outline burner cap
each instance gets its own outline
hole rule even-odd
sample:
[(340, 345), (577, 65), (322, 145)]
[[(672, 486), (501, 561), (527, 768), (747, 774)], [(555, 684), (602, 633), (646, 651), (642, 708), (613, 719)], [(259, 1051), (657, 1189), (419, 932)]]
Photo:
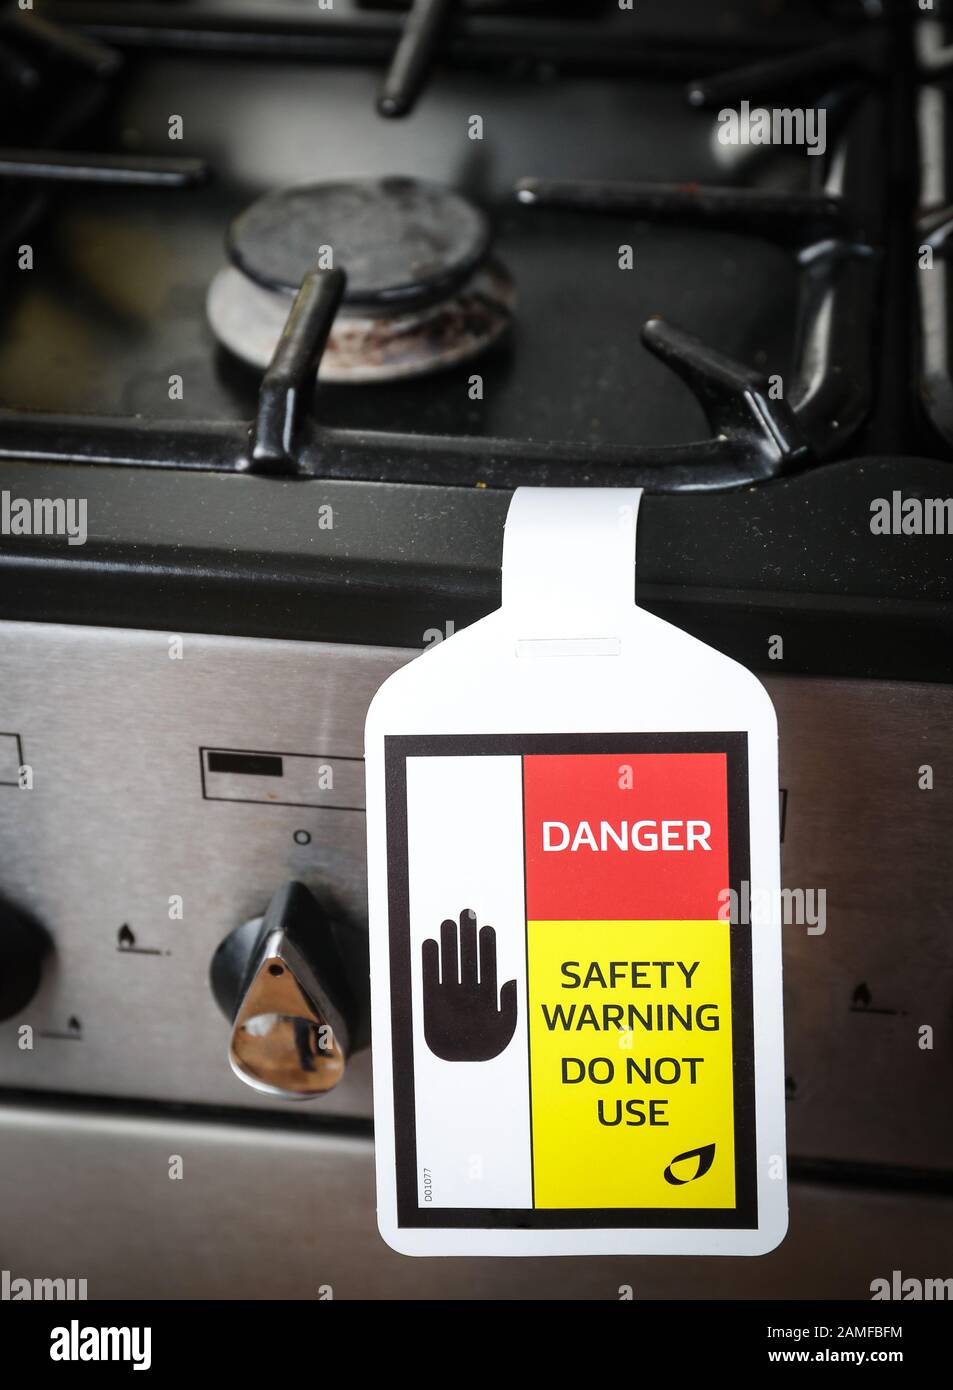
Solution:
[(295, 293), (304, 275), (315, 267), (321, 245), (333, 248), (335, 268), (345, 269), (348, 279), (344, 305), (380, 309), (423, 303), (447, 295), (467, 279), (487, 255), (490, 237), (487, 221), (481, 212), (460, 196), (437, 185), (404, 177), (304, 185), (276, 191), (261, 198), (236, 218), (229, 229), (227, 245), (231, 261), (250, 278), (267, 289)]

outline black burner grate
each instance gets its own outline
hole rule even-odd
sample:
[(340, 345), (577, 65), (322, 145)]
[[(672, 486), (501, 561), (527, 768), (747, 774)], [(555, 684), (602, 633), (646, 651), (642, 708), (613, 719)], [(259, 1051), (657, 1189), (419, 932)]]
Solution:
[(47, 6), (60, 23), (13, 17), (0, 32), (0, 66), (12, 77), (13, 102), (26, 114), (50, 72), (70, 90), (57, 118), (29, 146), (0, 151), (0, 179), (17, 180), (4, 202), (0, 235), (9, 247), (41, 216), (48, 187), (61, 182), (184, 188), (201, 182), (207, 171), (201, 161), (79, 153), (122, 70), (121, 50), (189, 49), (207, 54), (304, 55), (316, 61), (391, 64), (378, 105), (390, 115), (408, 111), (423, 92), (433, 62), (485, 66), (544, 61), (562, 72), (678, 74), (701, 122), (712, 122), (709, 108), (741, 100), (815, 102), (829, 112), (830, 147), (808, 192), (525, 177), (513, 192), (525, 219), (552, 209), (755, 234), (782, 246), (797, 266), (799, 297), (793, 378), (778, 399), (769, 372), (754, 368), (656, 316), (645, 324), (642, 343), (689, 384), (708, 421), (711, 436), (686, 445), (656, 447), (341, 429), (321, 424), (321, 391), (314, 392), (316, 370), (345, 282), (339, 274), (306, 274), (261, 391), (257, 421), (188, 422), (3, 411), (0, 456), (354, 478), (510, 486), (533, 482), (643, 485), (655, 491), (708, 490), (741, 486), (828, 459), (842, 450), (868, 411), (884, 192), (872, 152), (882, 143), (880, 89), (887, 66), (888, 31), (861, 5), (836, 7), (847, 19), (834, 29), (825, 19), (791, 51), (791, 31), (782, 24), (752, 40), (736, 33), (638, 34), (608, 18), (540, 17), (532, 5), (485, 13), (432, 0), (409, 11), (230, 10), (201, 4), (70, 3)]

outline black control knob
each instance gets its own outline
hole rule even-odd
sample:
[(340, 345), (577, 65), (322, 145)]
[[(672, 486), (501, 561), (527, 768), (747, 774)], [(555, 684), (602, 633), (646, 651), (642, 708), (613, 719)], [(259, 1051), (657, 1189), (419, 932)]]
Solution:
[(41, 977), (43, 961), (51, 946), (50, 939), (42, 927), (22, 912), (0, 900), (0, 1021), (7, 1020), (23, 1010), (37, 991)]
[(213, 957), (210, 980), (215, 1000), (232, 1025), (228, 1062), (237, 1076), (256, 1090), (287, 1099), (307, 1099), (330, 1091), (340, 1081), (357, 1040), (359, 1012), (333, 924), (311, 892), (300, 882), (289, 882), (275, 893), (265, 914), (238, 927), (223, 940)]

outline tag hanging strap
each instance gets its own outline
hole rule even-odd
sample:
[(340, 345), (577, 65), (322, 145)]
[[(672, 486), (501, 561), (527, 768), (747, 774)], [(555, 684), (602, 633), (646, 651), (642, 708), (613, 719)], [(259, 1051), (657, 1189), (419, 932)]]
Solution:
[(515, 490), (505, 523), (502, 575), (503, 612), (522, 654), (533, 654), (535, 641), (582, 643), (597, 654), (608, 654), (619, 640), (635, 604), (636, 528), (642, 489), (522, 488)]

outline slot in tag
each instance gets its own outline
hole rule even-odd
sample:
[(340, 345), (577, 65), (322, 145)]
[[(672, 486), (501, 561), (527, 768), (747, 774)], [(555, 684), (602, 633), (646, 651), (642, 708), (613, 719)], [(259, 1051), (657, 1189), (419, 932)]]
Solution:
[(748, 670), (635, 604), (635, 541), (640, 492), (621, 489), (518, 489), (505, 524), (502, 609), (441, 643), (388, 679), (372, 703), (366, 726), (368, 861), (378, 1211), (381, 1234), (396, 1251), (418, 1255), (761, 1254), (780, 1243), (786, 1223), (776, 718), (765, 689)]

